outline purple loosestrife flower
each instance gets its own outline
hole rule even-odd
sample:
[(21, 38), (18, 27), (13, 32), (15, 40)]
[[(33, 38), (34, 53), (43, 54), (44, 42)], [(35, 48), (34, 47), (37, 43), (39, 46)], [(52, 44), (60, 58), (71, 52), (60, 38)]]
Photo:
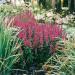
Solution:
[(23, 31), (22, 30), (19, 34), (19, 38), (24, 40), (24, 45), (27, 46), (34, 48), (38, 46), (39, 43), (39, 46), (43, 45), (44, 42), (48, 43), (49, 43), (49, 45), (50, 45), (50, 49), (53, 50), (53, 53), (54, 51), (57, 47), (57, 44), (53, 46), (51, 43), (50, 43), (49, 42), (49, 38), (52, 42), (53, 41), (57, 38), (55, 37), (60, 37), (62, 34), (62, 37), (63, 38), (65, 38), (63, 33), (63, 36), (62, 33), (63, 32), (62, 27), (57, 24), (53, 24), (43, 23), (37, 23), (37, 22), (31, 12), (27, 11), (25, 12), (24, 12), (20, 14), (17, 16), (16, 17), (14, 21), (14, 24), (22, 29)]
[(24, 45), (27, 46), (31, 47), (31, 42), (28, 40), (24, 40)]

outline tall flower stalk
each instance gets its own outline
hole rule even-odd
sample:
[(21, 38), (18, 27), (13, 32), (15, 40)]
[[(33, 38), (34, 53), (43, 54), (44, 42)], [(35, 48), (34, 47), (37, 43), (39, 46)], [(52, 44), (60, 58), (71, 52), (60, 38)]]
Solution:
[(61, 39), (64, 34), (62, 35), (63, 32), (62, 27), (57, 24), (53, 24), (43, 23), (37, 23), (37, 22), (34, 17), (30, 11), (25, 11), (27, 12), (24, 12), (20, 14), (17, 16), (16, 17), (14, 20), (14, 25), (15, 25), (21, 28), (22, 30), (18, 36), (19, 36), (19, 38), (23, 40), (25, 45), (25, 46), (29, 46), (33, 48), (35, 45), (35, 47), (43, 45), (45, 43), (50, 45), (51, 41), (50, 43), (49, 40), (52, 41), (53, 41), (57, 38), (61, 37)]

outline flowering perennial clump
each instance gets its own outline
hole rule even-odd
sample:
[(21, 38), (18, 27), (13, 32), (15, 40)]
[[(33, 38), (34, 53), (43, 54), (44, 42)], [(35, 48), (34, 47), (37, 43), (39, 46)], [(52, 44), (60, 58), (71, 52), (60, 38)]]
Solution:
[[(49, 45), (50, 49), (54, 49), (53, 47), (54, 47), (51, 42), (55, 40), (56, 38), (61, 37), (62, 37), (62, 31), (63, 33), (62, 27), (57, 24), (53, 24), (43, 23), (37, 23), (37, 22), (31, 12), (27, 11), (25, 12), (24, 12), (21, 14), (20, 14), (17, 16), (16, 17), (14, 20), (14, 24), (22, 29), (18, 36), (20, 36), (18, 37), (24, 41), (25, 42), (23, 42), (25, 46), (30, 46), (28, 47), (36, 48), (38, 45), (40, 47), (45, 43)], [(55, 45), (55, 49), (56, 49), (57, 45)]]

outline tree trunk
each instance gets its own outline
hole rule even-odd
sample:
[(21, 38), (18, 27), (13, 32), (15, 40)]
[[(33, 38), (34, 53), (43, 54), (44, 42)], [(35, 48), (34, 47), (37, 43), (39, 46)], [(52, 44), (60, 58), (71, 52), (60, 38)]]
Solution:
[(52, 0), (51, 4), (52, 2), (52, 7), (54, 10), (56, 2), (55, 0), (54, 0)]
[(61, 0), (56, 0), (56, 11), (59, 12), (62, 10), (61, 5)]
[(75, 0), (69, 0), (69, 8), (70, 12), (73, 12), (74, 10), (74, 4)]
[(74, 12), (75, 10), (75, 0), (74, 1)]

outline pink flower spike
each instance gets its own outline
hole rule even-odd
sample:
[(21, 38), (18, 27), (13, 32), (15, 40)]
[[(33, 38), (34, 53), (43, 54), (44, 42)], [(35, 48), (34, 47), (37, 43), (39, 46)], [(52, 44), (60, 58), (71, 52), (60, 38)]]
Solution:
[(27, 46), (31, 47), (31, 42), (29, 40), (25, 40), (24, 43), (25, 46)]
[(20, 39), (23, 39), (25, 36), (24, 32), (20, 32), (18, 36), (19, 36)]

